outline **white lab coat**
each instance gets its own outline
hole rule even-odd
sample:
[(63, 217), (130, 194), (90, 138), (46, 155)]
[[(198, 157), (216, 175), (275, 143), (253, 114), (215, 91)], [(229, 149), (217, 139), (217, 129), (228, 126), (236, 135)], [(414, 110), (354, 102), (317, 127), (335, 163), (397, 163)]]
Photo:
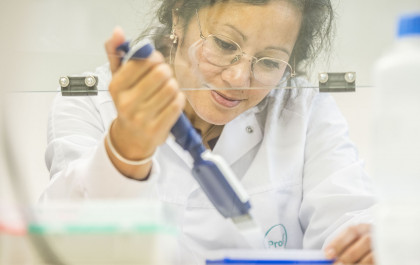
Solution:
[[(272, 248), (298, 248), (319, 249), (339, 231), (348, 225), (371, 221), (369, 209), (374, 203), (371, 180), (364, 171), (356, 150), (349, 138), (347, 124), (330, 95), (319, 93), (314, 89), (274, 90), (257, 106), (245, 112), (226, 125), (213, 151), (226, 159), (250, 196), (254, 214), (265, 234), (265, 246)], [(188, 154), (170, 138), (159, 148), (153, 161), (152, 173), (148, 181), (137, 181), (126, 178), (114, 168), (106, 153), (104, 145), (104, 137), (112, 121), (116, 116), (115, 106), (108, 92), (99, 92), (98, 96), (84, 97), (57, 97), (51, 111), (48, 130), (48, 146), (46, 152), (46, 162), (51, 174), (51, 182), (41, 198), (46, 201), (60, 199), (144, 198), (170, 203), (178, 207), (178, 225), (182, 233), (181, 240), (183, 244), (198, 249), (240, 248), (248, 246), (230, 222), (226, 221), (213, 207), (190, 173), (192, 162)], [(100, 90), (107, 90), (111, 76), (107, 65), (97, 69)], [(284, 101), (288, 92), (291, 98)]]

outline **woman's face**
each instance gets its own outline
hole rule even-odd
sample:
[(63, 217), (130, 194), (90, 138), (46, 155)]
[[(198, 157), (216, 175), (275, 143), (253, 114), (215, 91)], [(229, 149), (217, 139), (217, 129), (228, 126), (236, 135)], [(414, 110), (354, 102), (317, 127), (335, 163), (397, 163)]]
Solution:
[[(288, 1), (271, 1), (264, 5), (253, 5), (235, 2), (221, 3), (205, 8), (199, 9), (198, 16), (193, 16), (185, 29), (180, 29), (180, 25), (176, 30), (179, 40), (179, 45), (175, 55), (174, 64), (175, 74), (181, 88), (207, 88), (200, 90), (189, 90), (185, 92), (188, 101), (198, 116), (209, 123), (219, 125), (226, 124), (245, 111), (261, 102), (270, 90), (266, 89), (225, 89), (229, 88), (236, 88), (259, 87), (264, 86), (260, 78), (255, 78), (251, 70), (252, 58), (270, 57), (289, 61), (292, 51), (298, 35), (301, 23), (301, 11)], [(245, 54), (240, 60), (228, 66), (219, 66), (209, 63), (209, 55), (204, 50), (200, 36), (199, 19), (202, 33), (206, 37), (211, 34), (220, 34), (237, 43)], [(216, 44), (224, 49), (233, 49), (216, 38)]]

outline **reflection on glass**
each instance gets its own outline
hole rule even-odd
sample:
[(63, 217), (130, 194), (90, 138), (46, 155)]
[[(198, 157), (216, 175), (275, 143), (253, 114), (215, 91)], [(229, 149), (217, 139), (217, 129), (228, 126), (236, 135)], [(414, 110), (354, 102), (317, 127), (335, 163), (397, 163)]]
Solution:
[[(83, 72), (93, 67), (79, 58), (80, 70), (68, 71), (66, 59), (54, 64), (55, 69), (67, 69), (47, 76), (55, 83), (49, 87), (37, 87), (38, 91), (48, 90), (58, 94), (50, 107), (45, 157), (51, 181), (42, 193), (41, 202), (46, 204), (62, 200), (79, 201), (128, 199), (134, 201), (148, 200), (170, 205), (174, 213), (172, 224), (180, 231), (179, 246), (187, 249), (186, 259), (205, 258), (208, 250), (232, 248), (249, 249), (254, 245), (271, 250), (313, 248), (325, 259), (324, 249), (331, 242), (333, 248), (354, 230), (348, 230), (351, 222), (360, 236), (355, 242), (370, 234), (370, 208), (375, 202), (370, 181), (349, 138), (347, 124), (330, 95), (319, 93), (319, 82), (307, 79), (313, 73), (307, 65), (315, 64), (320, 52), (328, 49), (335, 17), (330, 1), (209, 1), (152, 1), (159, 10), (153, 15), (156, 22), (137, 37), (138, 32), (126, 34), (117, 29), (106, 42), (107, 63), (93, 71)], [(245, 192), (252, 208), (251, 216), (262, 233), (250, 239), (237, 227), (238, 218), (224, 218), (204, 192), (205, 184), (196, 182), (191, 170), (196, 161), (169, 135), (181, 112), (188, 118), (206, 150), (224, 160)], [(68, 96), (57, 89), (59, 76), (80, 78), (95, 77), (96, 96)], [(151, 41), (156, 50), (147, 58), (121, 63), (122, 55), (115, 48), (131, 39), (131, 47)], [(361, 102), (369, 102), (368, 97), (359, 93), (343, 95), (351, 113), (357, 113)], [(343, 63), (343, 69), (323, 69), (322, 73), (339, 72), (356, 72), (358, 78), (364, 74), (358, 71), (357, 65), (363, 65), (363, 61), (352, 64)], [(368, 254), (357, 259), (370, 263), (372, 256)], [(370, 246), (360, 242), (364, 253), (370, 253)], [(42, 139), (28, 129), (32, 139)], [(86, 25), (86, 32), (98, 32)], [(231, 200), (221, 201), (234, 208)], [(221, 189), (210, 190), (219, 196)], [(36, 106), (26, 110), (32, 115)], [(23, 90), (30, 86), (20, 83)], [(101, 43), (107, 38), (99, 36)], [(102, 50), (102, 44), (94, 46)]]

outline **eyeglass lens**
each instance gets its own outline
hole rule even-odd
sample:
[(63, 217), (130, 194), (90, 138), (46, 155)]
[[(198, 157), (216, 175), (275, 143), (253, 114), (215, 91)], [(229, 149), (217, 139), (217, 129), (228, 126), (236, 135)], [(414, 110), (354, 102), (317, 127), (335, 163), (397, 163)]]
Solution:
[[(226, 37), (221, 35), (210, 35), (203, 40), (202, 49), (202, 55), (207, 61), (209, 63), (215, 66), (224, 67), (234, 64), (240, 60), (243, 55), (241, 49), (238, 44)], [(277, 85), (288, 80), (287, 75), (291, 74), (291, 68), (289, 64), (283, 60), (269, 57), (263, 57), (252, 60), (252, 70), (254, 78), (265, 85)]]

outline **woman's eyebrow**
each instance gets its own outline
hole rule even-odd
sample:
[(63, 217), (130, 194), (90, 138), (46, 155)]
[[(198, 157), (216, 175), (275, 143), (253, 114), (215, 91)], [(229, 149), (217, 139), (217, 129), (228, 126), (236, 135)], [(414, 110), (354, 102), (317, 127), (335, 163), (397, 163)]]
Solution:
[(238, 33), (242, 38), (245, 42), (247, 39), (247, 37), (237, 28), (233, 25), (229, 24), (226, 24), (224, 25), (232, 29)]
[(271, 50), (269, 49), (273, 50), (277, 50), (281, 51), (285, 53), (290, 57), (290, 52), (286, 49), (282, 47), (273, 46), (270, 46), (265, 48), (267, 50)]

